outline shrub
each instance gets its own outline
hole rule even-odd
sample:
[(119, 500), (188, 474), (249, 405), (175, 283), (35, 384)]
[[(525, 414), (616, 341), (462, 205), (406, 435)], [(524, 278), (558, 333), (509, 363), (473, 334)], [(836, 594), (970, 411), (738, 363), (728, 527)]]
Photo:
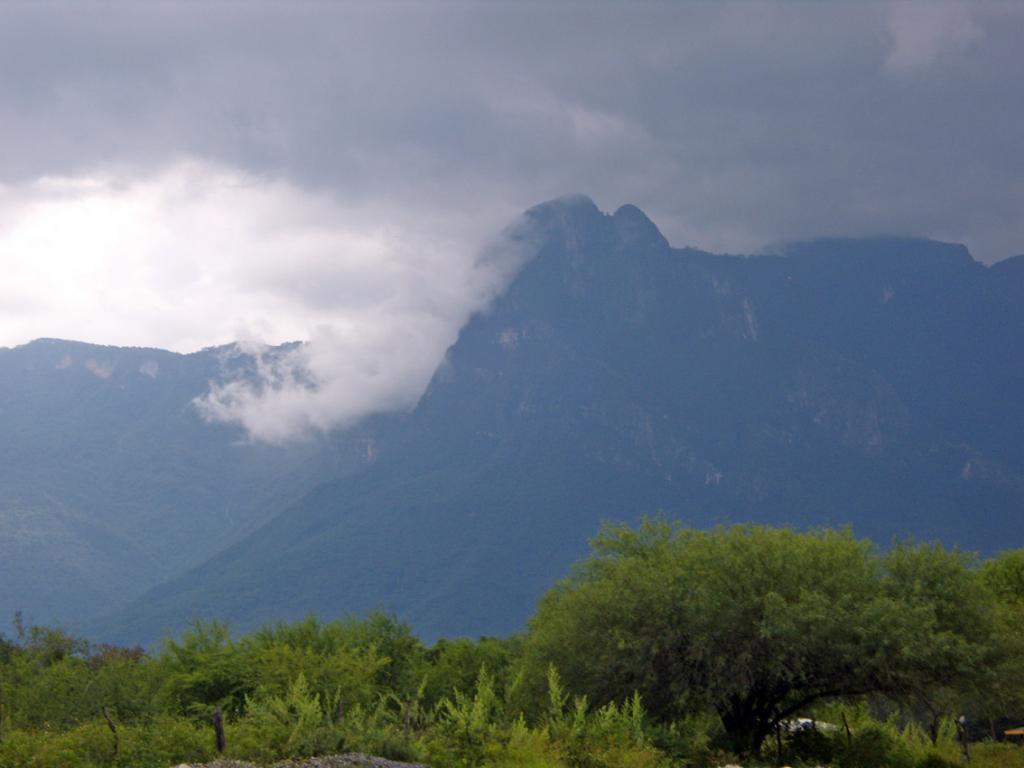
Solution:
[(933, 753), (927, 755), (922, 759), (917, 762), (915, 768), (961, 768), (961, 763), (952, 761), (937, 754)]
[(150, 722), (133, 726), (118, 728), (121, 735), (121, 747), (117, 764), (129, 768), (162, 768), (183, 763), (199, 763), (211, 760), (215, 753), (212, 729), (199, 727), (189, 720), (167, 716), (161, 716)]
[(868, 727), (853, 733), (849, 741), (842, 740), (836, 752), (835, 765), (839, 768), (912, 768), (914, 760), (904, 745), (900, 744), (888, 731), (880, 727)]
[(279, 758), (306, 757), (333, 750), (338, 744), (341, 735), (326, 722), (318, 695), (310, 691), (304, 676), (301, 674), (291, 683), (285, 696), (259, 695), (245, 698), (246, 715), (234, 729), (234, 745), (230, 741), (228, 747), (232, 754), (250, 759), (267, 761)]
[(63, 733), (44, 736), (31, 763), (32, 768), (100, 768), (115, 763), (116, 757), (114, 736), (103, 722), (89, 722)]
[(1024, 748), (1013, 744), (986, 741), (981, 743), (971, 745), (971, 764), (973, 768), (1024, 768)]
[[(815, 728), (801, 728), (790, 735), (787, 741), (787, 755), (790, 761), (809, 764), (822, 765), (830, 764), (834, 760), (836, 751), (836, 738), (830, 736)], [(840, 738), (845, 742), (845, 733)]]
[(648, 733), (652, 744), (668, 755), (679, 760), (685, 765), (694, 768), (713, 768), (718, 766), (739, 764), (739, 758), (725, 747), (727, 740), (720, 718), (713, 711), (700, 710), (674, 722), (648, 727)]
[(30, 733), (19, 730), (4, 732), (4, 737), (0, 744), (0, 768), (30, 768), (36, 748), (36, 741)]

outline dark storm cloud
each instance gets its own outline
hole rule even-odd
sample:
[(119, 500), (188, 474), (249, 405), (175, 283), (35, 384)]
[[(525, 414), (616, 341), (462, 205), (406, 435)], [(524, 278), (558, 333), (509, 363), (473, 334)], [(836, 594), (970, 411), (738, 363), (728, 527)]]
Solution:
[(674, 244), (748, 253), (775, 242), (825, 234), (914, 234), (964, 242), (985, 262), (1024, 252), (1024, 153), (1021, 149), (1024, 8), (1020, 4), (921, 2), (899, 3), (184, 2), (172, 3), (7, 3), (0, 6), (0, 258), (6, 280), (0, 294), (0, 345), (71, 334), (90, 341), (189, 349), (239, 339), (268, 343), (300, 338), (310, 342), (282, 357), (261, 357), (262, 383), (229, 382), (213, 388), (199, 404), (208, 417), (240, 423), (256, 438), (277, 441), (350, 424), (371, 412), (413, 406), (462, 323), (491, 299), (526, 254), (491, 240), (518, 212), (544, 199), (579, 190), (610, 210), (627, 201), (645, 208)]
[(0, 170), (7, 181), (116, 163), (143, 169), (182, 154), (206, 158), (330, 191), (343, 200), (389, 199), (414, 217), (426, 206), (470, 207), (487, 198), (503, 213), (565, 191), (584, 190), (609, 208), (629, 199), (647, 209), (677, 242), (738, 250), (777, 240), (826, 233), (904, 232), (964, 239), (987, 261), (1024, 249), (1024, 159), (1015, 132), (1023, 112), (1016, 73), (1024, 69), (1021, 14), (1015, 6), (996, 4), (822, 4), (366, 3), (200, 4), (184, 3), (5, 5), (0, 30)]

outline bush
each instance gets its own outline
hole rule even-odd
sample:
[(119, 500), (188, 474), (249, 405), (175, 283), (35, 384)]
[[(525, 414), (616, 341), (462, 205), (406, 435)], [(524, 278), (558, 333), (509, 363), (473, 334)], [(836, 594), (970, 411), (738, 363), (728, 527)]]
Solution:
[(134, 726), (118, 728), (121, 735), (121, 746), (117, 764), (129, 768), (162, 768), (183, 763), (199, 763), (211, 760), (215, 753), (212, 727), (201, 728), (188, 720), (162, 715), (151, 722)]
[(36, 744), (33, 735), (24, 731), (17, 730), (12, 732), (5, 732), (4, 737), (0, 744), (0, 768), (30, 768), (36, 748)]
[[(511, 725), (508, 740), (499, 753), (493, 756), (490, 763), (494, 768), (560, 768), (564, 765), (551, 742), (545, 729), (529, 729), (521, 718)], [(436, 765), (445, 765), (440, 762)]]
[(913, 768), (913, 759), (905, 747), (901, 744), (885, 729), (878, 727), (869, 727), (854, 733), (848, 741), (842, 739), (841, 746), (836, 750), (835, 765), (839, 768)]
[(739, 764), (739, 758), (725, 747), (727, 740), (720, 718), (713, 711), (706, 710), (696, 712), (684, 718), (669, 724), (657, 724), (648, 726), (647, 731), (651, 744), (658, 748), (661, 752), (678, 760), (684, 765), (693, 768), (715, 768), (719, 766)]
[(310, 691), (304, 676), (300, 674), (289, 687), (286, 696), (263, 695), (245, 698), (246, 715), (234, 730), (235, 745), (229, 742), (228, 747), (233, 755), (250, 759), (267, 761), (280, 758), (306, 757), (331, 751), (339, 745), (340, 734), (327, 723), (322, 710), (319, 696)]
[(32, 731), (15, 731), (6, 733), (0, 744), (0, 768), (153, 768), (165, 768), (170, 765), (209, 761), (214, 755), (212, 732), (206, 732), (186, 720), (164, 716), (148, 723), (118, 727), (116, 740), (104, 721), (93, 721), (64, 732)]
[(835, 757), (837, 747), (836, 740), (838, 738), (845, 742), (845, 734), (837, 737), (830, 736), (815, 728), (802, 728), (789, 735), (786, 746), (787, 755), (790, 761), (795, 762), (818, 765), (826, 765), (832, 763)]
[(971, 745), (971, 768), (1024, 768), (1024, 748), (1013, 744), (986, 741), (981, 743)]
[(110, 765), (116, 760), (115, 739), (104, 722), (90, 722), (60, 734), (45, 734), (31, 764), (33, 768), (99, 768)]
[(917, 762), (915, 768), (962, 768), (961, 763), (951, 761), (937, 754), (932, 753)]

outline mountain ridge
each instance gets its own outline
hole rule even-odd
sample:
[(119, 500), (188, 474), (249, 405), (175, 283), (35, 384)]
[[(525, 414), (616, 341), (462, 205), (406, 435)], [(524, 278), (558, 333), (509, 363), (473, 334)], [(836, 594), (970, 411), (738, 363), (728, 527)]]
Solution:
[[(472, 317), (448, 352), (416, 408), (380, 446), (373, 466), (319, 487), (218, 556), (152, 591), (126, 610), (92, 627), (111, 639), (152, 641), (192, 616), (229, 618), (241, 628), (314, 611), (328, 615), (382, 608), (409, 620), (426, 636), (502, 633), (521, 628), (537, 597), (579, 557), (602, 519), (630, 520), (659, 510), (697, 525), (745, 521), (804, 526), (853, 524), (881, 542), (907, 532), (971, 546), (1019, 541), (1015, 517), (1024, 497), (1023, 411), (1015, 396), (1024, 374), (1019, 337), (996, 332), (1019, 324), (1024, 297), (960, 246), (907, 238), (818, 242), (826, 254), (745, 258), (670, 247), (647, 217), (634, 206), (603, 214), (589, 198), (572, 196), (529, 209), (524, 232), (537, 252), (487, 311)], [(987, 517), (989, 530), (970, 525)]]

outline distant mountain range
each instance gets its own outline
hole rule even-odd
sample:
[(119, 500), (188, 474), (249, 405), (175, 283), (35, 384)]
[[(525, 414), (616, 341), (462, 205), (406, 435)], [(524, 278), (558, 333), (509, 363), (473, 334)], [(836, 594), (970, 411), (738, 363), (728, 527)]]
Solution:
[(389, 609), (426, 637), (504, 633), (522, 628), (539, 595), (579, 559), (602, 520), (629, 520), (659, 511), (699, 526), (746, 520), (802, 526), (849, 524), (882, 544), (894, 536), (934, 538), (987, 552), (1024, 543), (1024, 256), (984, 267), (961, 246), (916, 239), (821, 240), (789, 246), (779, 256), (733, 257), (671, 247), (650, 220), (632, 205), (606, 216), (586, 197), (554, 200), (528, 211), (519, 232), (537, 251), (493, 307), (468, 322), (413, 413), (373, 419), (348, 432), (289, 449), (239, 443), (234, 429), (204, 424), (188, 404), (229, 366), (246, 364), (225, 348), (187, 355), (42, 341), (0, 353), (0, 612), (22, 607), (36, 619), (78, 621), (97, 639), (150, 643), (196, 616), (221, 616), (241, 630), (272, 619)]
[(0, 615), (5, 626), (15, 610), (23, 609), (27, 620), (39, 622), (79, 622), (121, 606), (153, 586), (196, 565), (253, 530), (321, 482), (343, 474), (358, 461), (358, 437), (320, 441), (287, 449), (245, 443), (236, 429), (204, 423), (191, 401), (208, 390), (209, 382), (244, 373), (253, 360), (229, 346), (184, 356), (156, 349), (119, 348), (45, 339), (12, 349), (0, 349)]

